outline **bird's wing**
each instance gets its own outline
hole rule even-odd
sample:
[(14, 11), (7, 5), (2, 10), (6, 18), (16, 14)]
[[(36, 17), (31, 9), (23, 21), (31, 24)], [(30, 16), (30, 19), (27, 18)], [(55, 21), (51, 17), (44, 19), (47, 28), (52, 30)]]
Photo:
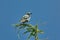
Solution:
[(23, 18), (27, 18), (25, 19), (29, 18), (29, 15), (24, 15)]
[(29, 22), (31, 17), (28, 15), (24, 15), (20, 21), (21, 22), (25, 22), (27, 19)]
[(30, 17), (26, 20), (30, 21), (31, 17)]
[(23, 22), (27, 19), (22, 18), (20, 21), (21, 22)]

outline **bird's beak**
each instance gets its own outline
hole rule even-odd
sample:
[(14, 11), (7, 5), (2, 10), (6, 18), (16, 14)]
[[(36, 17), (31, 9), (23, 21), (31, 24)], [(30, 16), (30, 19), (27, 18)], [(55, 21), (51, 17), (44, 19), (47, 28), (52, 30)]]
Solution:
[(30, 14), (32, 14), (31, 12)]

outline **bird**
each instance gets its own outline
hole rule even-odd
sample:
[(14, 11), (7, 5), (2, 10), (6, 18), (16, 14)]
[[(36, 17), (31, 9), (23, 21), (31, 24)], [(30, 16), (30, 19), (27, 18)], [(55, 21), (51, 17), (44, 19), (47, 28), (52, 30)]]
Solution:
[(31, 18), (31, 14), (33, 13), (29, 12), (26, 12), (26, 14), (21, 18), (20, 22), (23, 23), (29, 22)]

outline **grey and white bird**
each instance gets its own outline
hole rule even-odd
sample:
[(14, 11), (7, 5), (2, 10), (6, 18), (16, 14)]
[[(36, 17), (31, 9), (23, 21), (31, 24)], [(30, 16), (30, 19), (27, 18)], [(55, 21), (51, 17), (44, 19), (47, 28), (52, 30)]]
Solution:
[(31, 12), (26, 12), (26, 13), (22, 18), (20, 21), (21, 23), (25, 23), (30, 21), (31, 17), (32, 12), (31, 14)]

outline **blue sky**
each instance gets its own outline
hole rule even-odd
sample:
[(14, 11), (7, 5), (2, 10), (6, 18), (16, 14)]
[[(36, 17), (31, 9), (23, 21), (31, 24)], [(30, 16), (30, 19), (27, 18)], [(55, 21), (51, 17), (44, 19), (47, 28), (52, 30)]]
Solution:
[[(44, 30), (45, 34), (43, 34), (38, 37), (43, 38), (49, 37), (48, 38), (48, 40), (60, 40), (60, 1), (58, 0), (0, 0), (0, 40), (17, 40), (17, 34), (13, 26), (12, 25), (12, 24), (17, 23), (18, 23), (19, 19), (26, 13), (24, 12), (30, 11), (34, 14), (32, 14), (31, 22), (30, 23), (34, 25), (38, 22), (39, 26), (40, 29)], [(23, 36), (24, 35), (20, 35), (22, 36), (21, 39), (21, 40), (25, 40), (26, 36), (25, 35)], [(39, 24), (44, 22), (47, 22), (47, 24), (43, 26), (44, 25), (41, 25)], [(33, 39), (34, 38), (30, 39), (33, 40)]]

